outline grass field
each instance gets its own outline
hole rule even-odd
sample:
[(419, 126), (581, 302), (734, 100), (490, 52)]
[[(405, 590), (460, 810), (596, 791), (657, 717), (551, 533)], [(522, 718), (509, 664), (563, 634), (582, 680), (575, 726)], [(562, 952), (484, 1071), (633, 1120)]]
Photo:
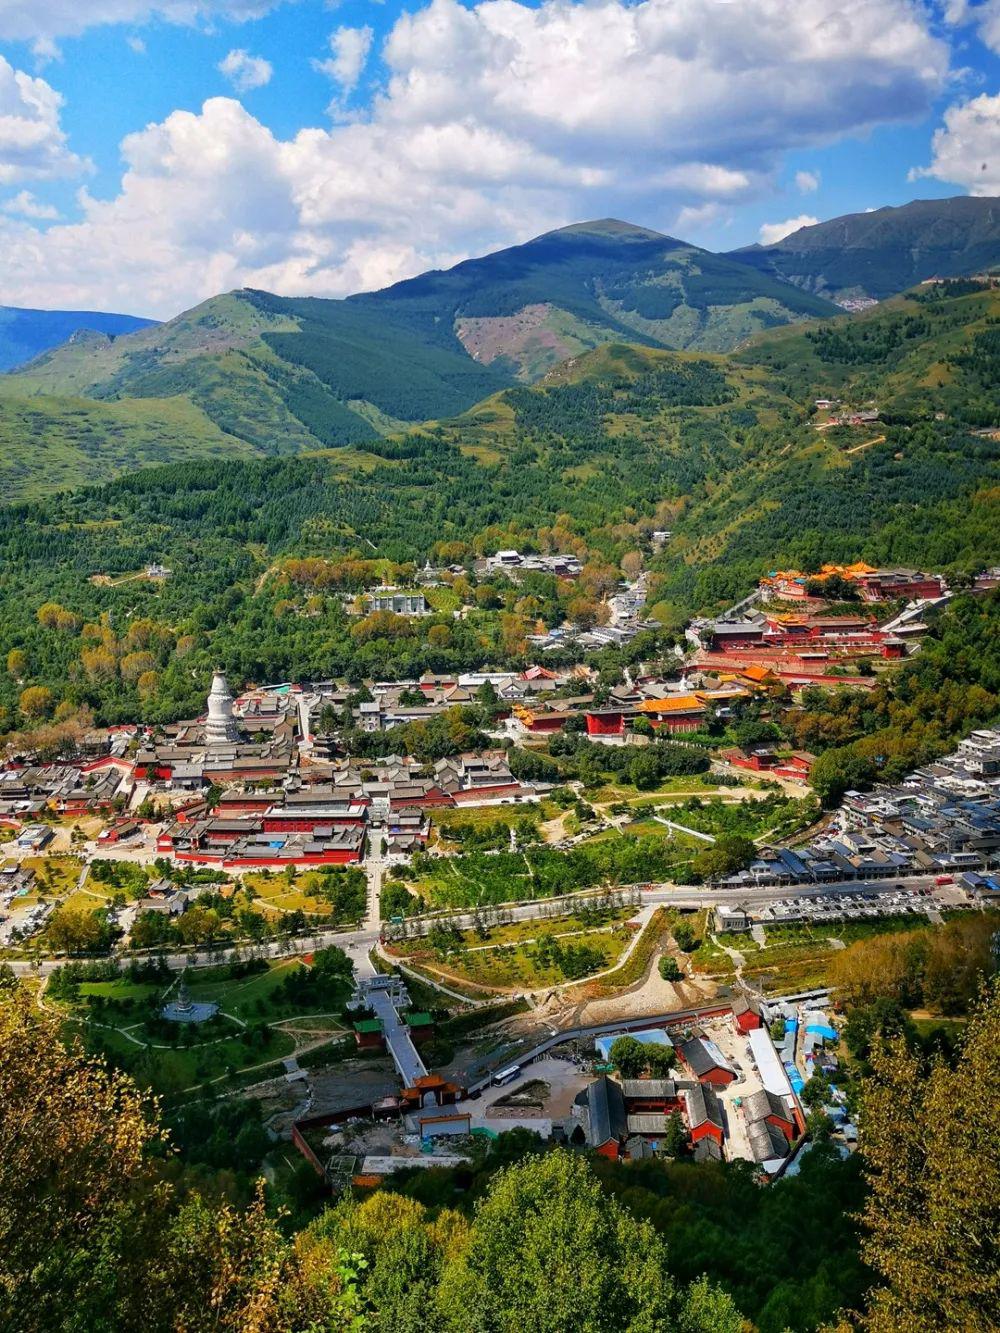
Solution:
[[(0, 481), (8, 501), (107, 480), (119, 473), (154, 464), (185, 461), (197, 457), (250, 457), (254, 452), (250, 445), (224, 432), (187, 398), (133, 399), (126, 402), (101, 402), (69, 397), (19, 397), (12, 382), (3, 395), (3, 412), (0, 416)], [(26, 450), (24, 442), (31, 439), (31, 447)]]
[(630, 804), (655, 804), (655, 798), (662, 796), (696, 796), (701, 797), (718, 790), (718, 780), (713, 774), (705, 773), (664, 779), (656, 788), (641, 790), (631, 784), (619, 782), (609, 782), (585, 791), (585, 798), (590, 804), (603, 805), (619, 802)]
[(197, 1034), (189, 1046), (182, 1038), (177, 1046), (162, 1044), (138, 1045), (130, 1037), (152, 1042), (141, 1025), (128, 1034), (113, 1030), (91, 1030), (91, 1034), (108, 1053), (114, 1056), (117, 1064), (155, 1092), (165, 1094), (185, 1092), (198, 1085), (235, 1076), (253, 1066), (272, 1063), (290, 1054), (295, 1048), (295, 1039), (277, 1030), (272, 1030), (266, 1045), (257, 1045), (231, 1023), (227, 1029), (234, 1035)]
[(196, 1085), (220, 1079), (244, 1081), (248, 1070), (283, 1059), (302, 1045), (337, 1039), (348, 1030), (339, 1013), (350, 989), (346, 982), (333, 998), (313, 998), (302, 992), (290, 996), (282, 989), (288, 977), (305, 974), (305, 965), (299, 958), (272, 962), (264, 972), (235, 977), (229, 965), (187, 973), (188, 990), (194, 1002), (215, 1002), (220, 1014), (207, 1024), (198, 1026), (164, 1025), (158, 1019), (159, 1007), (178, 982), (175, 975), (158, 982), (135, 982), (126, 977), (108, 981), (81, 982), (77, 1001), (60, 1003), (72, 1026), (85, 1033), (89, 1044), (112, 1055), (115, 1062), (157, 1093), (179, 1094)]
[(573, 916), (547, 921), (530, 921), (495, 927), (480, 933), (473, 931), (454, 932), (449, 948), (438, 947), (435, 936), (399, 942), (391, 946), (407, 964), (421, 967), (447, 984), (466, 982), (478, 987), (502, 989), (537, 988), (572, 980), (545, 942), (555, 940), (559, 951), (581, 946), (592, 952), (581, 976), (613, 966), (633, 936), (622, 923), (635, 912), (631, 907), (606, 912), (599, 927), (590, 919)]
[(32, 893), (18, 901), (23, 903), (34, 901), (39, 897), (62, 896), (72, 891), (78, 881), (83, 862), (78, 858), (67, 854), (59, 854), (51, 856), (43, 855), (25, 857), (21, 863), (24, 867), (34, 869), (36, 877)]
[(327, 876), (315, 870), (290, 874), (249, 873), (243, 876), (243, 884), (247, 892), (255, 897), (255, 906), (273, 918), (294, 911), (302, 911), (305, 915), (327, 918), (334, 912), (338, 922), (352, 923), (363, 916), (366, 889), (362, 886), (353, 906), (344, 897), (337, 898), (337, 889), (345, 883), (350, 872)]

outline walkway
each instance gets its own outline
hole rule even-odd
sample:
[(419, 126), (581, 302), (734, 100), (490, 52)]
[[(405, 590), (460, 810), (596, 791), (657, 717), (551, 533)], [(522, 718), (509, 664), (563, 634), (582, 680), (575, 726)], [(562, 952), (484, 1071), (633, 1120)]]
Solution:
[(706, 842), (713, 845), (717, 839), (713, 836), (690, 828), (659, 815), (654, 815), (653, 818), (658, 822), (676, 831), (682, 832), (687, 835)]
[[(381, 1022), (386, 1045), (405, 1088), (413, 1087), (418, 1079), (427, 1075), (427, 1071), (414, 1045), (406, 1024), (401, 1021), (398, 1011), (387, 993), (373, 988), (367, 994), (367, 999), (376, 1016)], [(359, 958), (357, 951), (351, 950), (359, 983), (372, 980), (378, 975), (366, 950)]]

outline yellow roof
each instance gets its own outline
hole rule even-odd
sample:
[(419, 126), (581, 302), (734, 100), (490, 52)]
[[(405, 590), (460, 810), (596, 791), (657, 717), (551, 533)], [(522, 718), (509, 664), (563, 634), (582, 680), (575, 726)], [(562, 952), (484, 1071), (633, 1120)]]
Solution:
[(762, 681), (774, 677), (774, 673), (772, 669), (758, 665), (752, 664), (740, 670), (738, 676), (755, 681)]
[(704, 702), (696, 695), (682, 695), (669, 698), (646, 700), (639, 704), (639, 710), (643, 712), (660, 713), (691, 711), (704, 708)]

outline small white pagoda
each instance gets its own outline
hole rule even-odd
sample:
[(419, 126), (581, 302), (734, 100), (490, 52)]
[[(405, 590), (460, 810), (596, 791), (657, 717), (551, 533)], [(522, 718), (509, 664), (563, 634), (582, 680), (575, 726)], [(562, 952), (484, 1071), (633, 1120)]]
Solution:
[(205, 741), (208, 748), (230, 746), (240, 740), (240, 731), (233, 713), (233, 696), (225, 675), (220, 671), (215, 671), (207, 702), (207, 718), (205, 726)]

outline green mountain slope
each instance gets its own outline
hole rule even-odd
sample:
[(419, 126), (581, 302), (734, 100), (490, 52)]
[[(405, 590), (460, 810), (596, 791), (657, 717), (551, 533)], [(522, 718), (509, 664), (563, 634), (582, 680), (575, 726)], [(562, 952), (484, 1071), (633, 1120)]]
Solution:
[(252, 457), (255, 451), (247, 442), (227, 434), (184, 397), (101, 403), (83, 398), (28, 396), (6, 393), (0, 396), (0, 490), (6, 502), (100, 482), (140, 467), (209, 456), (224, 458)]
[[(375, 441), (425, 420), (454, 417), (517, 379), (533, 381), (566, 358), (610, 342), (639, 340), (650, 346), (728, 349), (762, 328), (831, 312), (826, 302), (743, 266), (628, 224), (607, 221), (566, 228), (525, 245), (347, 301), (284, 298), (249, 289), (219, 296), (167, 322), (115, 338), (96, 332), (84, 332), (0, 380), (0, 401), (35, 395), (51, 400), (36, 410), (47, 419), (47, 431), (18, 458), (13, 494), (29, 496), (150, 462), (149, 411), (131, 404), (174, 402), (190, 424), (171, 453), (167, 436), (151, 456), (183, 458), (197, 452), (290, 454)], [(72, 431), (83, 399), (115, 404), (116, 446), (85, 460), (78, 457)], [(127, 438), (130, 421), (137, 441), (130, 460)]]
[[(1000, 561), (1000, 353), (1000, 290), (975, 290), (955, 296), (966, 284), (937, 286), (870, 311), (797, 333), (779, 330), (742, 351), (736, 359), (798, 403), (798, 420), (790, 428), (752, 433), (740, 463), (717, 489), (693, 494), (675, 528), (674, 540), (662, 562), (666, 596), (683, 604), (705, 606), (732, 600), (758, 575), (779, 562), (814, 569), (824, 561), (863, 559), (876, 563), (971, 569)], [(874, 405), (882, 416), (878, 422), (823, 430), (824, 414), (812, 411), (813, 399), (833, 394), (855, 408)]]
[[(623, 557), (641, 555), (650, 571), (650, 603), (666, 625), (734, 603), (768, 567), (853, 559), (961, 570), (1000, 562), (1000, 411), (992, 388), (1000, 378), (1000, 293), (959, 284), (889, 303), (870, 314), (769, 332), (733, 356), (675, 352), (624, 343), (602, 345), (560, 366), (536, 386), (509, 386), (461, 414), (391, 438), (303, 457), (197, 461), (147, 469), (108, 484), (0, 510), (0, 648), (23, 647), (30, 679), (72, 703), (88, 703), (104, 719), (178, 716), (196, 707), (205, 676), (220, 661), (239, 679), (307, 678), (311, 675), (403, 677), (525, 658), (524, 637), (538, 623), (559, 624), (579, 597), (594, 598), (615, 583)], [(430, 555), (471, 564), (476, 552), (508, 548), (576, 551), (586, 564), (577, 586), (538, 573), (516, 588), (500, 578), (477, 590), (464, 617), (453, 619), (454, 600), (441, 606), (441, 616), (361, 634), (341, 598), (387, 576), (402, 580)], [(53, 599), (91, 624), (107, 611), (117, 626), (147, 615), (158, 624), (156, 695), (140, 700), (133, 682), (88, 674), (82, 656), (86, 636), (39, 626), (36, 608)], [(832, 391), (857, 407), (874, 398), (883, 414), (880, 423), (828, 429), (812, 403)], [(166, 583), (94, 581), (94, 574), (124, 575), (155, 559), (175, 570)], [(0, 707), (15, 711), (19, 683), (0, 674)], [(666, 527), (673, 533), (664, 550), (653, 551), (651, 533)]]
[(0, 306), (0, 372), (6, 372), (65, 342), (83, 330), (113, 337), (150, 326), (154, 321), (134, 316), (102, 312), (45, 310)]
[(264, 453), (283, 453), (374, 438), (405, 423), (463, 409), (501, 382), (493, 373), (469, 360), (457, 343), (452, 348), (427, 342), (388, 321), (339, 301), (290, 300), (255, 291), (241, 291), (214, 298), (162, 325), (113, 341), (92, 336), (50, 351), (1, 384), (19, 393), (76, 394), (105, 400), (185, 397), (218, 427)]
[(381, 312), (431, 338), (454, 333), (474, 359), (512, 372), (529, 383), (560, 361), (600, 344), (625, 338), (674, 349), (729, 350), (760, 329), (830, 313), (830, 305), (775, 278), (667, 236), (610, 218), (563, 228), (516, 247), (464, 262), (445, 272), (431, 272), (375, 293), (348, 298), (351, 305)]
[(905, 205), (839, 217), (799, 230), (771, 246), (754, 246), (732, 252), (729, 258), (806, 290), (837, 301), (869, 297), (879, 300), (901, 292), (929, 278), (968, 275), (986, 271), (1000, 265), (1000, 199), (962, 196), (943, 200), (917, 200)]

